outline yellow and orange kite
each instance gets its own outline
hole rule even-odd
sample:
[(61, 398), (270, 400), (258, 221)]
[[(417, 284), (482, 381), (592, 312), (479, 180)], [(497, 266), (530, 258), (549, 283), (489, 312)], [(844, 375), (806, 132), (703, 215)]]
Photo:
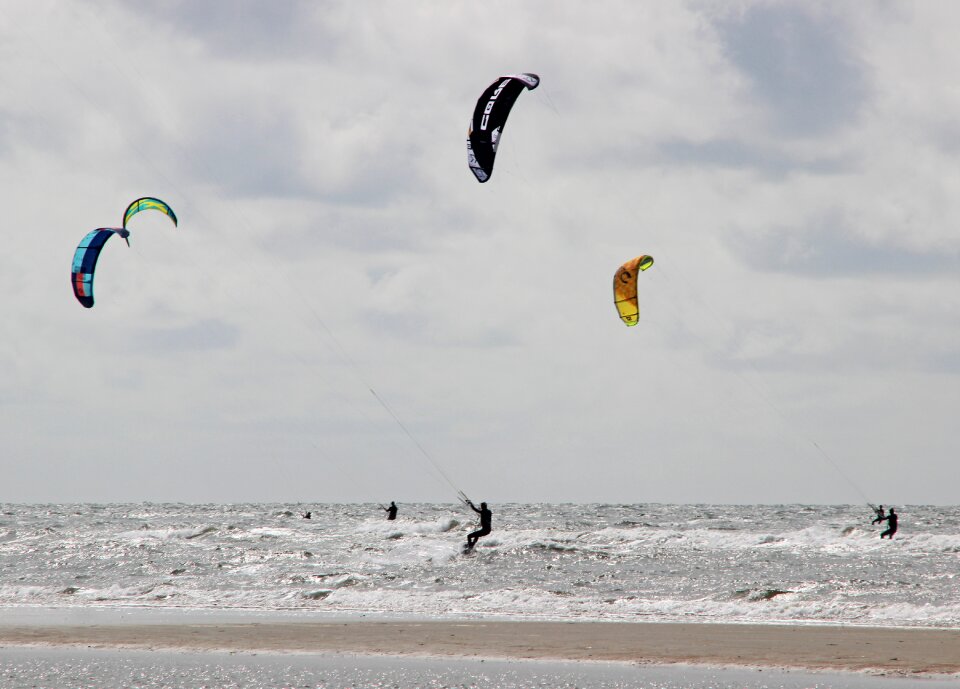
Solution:
[(626, 262), (617, 270), (613, 282), (615, 304), (620, 317), (627, 326), (637, 326), (639, 313), (637, 293), (637, 278), (640, 272), (644, 271), (653, 265), (654, 261), (651, 256), (641, 255)]

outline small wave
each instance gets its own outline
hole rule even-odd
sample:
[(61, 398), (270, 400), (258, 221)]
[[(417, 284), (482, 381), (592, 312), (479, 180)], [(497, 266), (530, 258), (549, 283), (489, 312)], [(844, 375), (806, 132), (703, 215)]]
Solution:
[(389, 521), (380, 520), (364, 522), (356, 527), (356, 532), (370, 534), (381, 534), (386, 539), (395, 540), (414, 535), (426, 535), (449, 532), (460, 526), (460, 521), (454, 518), (447, 518), (429, 522), (421, 522), (401, 520)]
[(744, 599), (750, 601), (768, 601), (785, 594), (795, 593), (794, 591), (775, 589), (742, 589), (734, 592), (732, 597), (736, 599)]
[(327, 589), (315, 590), (317, 591), (307, 592), (303, 593), (303, 598), (311, 600), (322, 600), (326, 598), (332, 594), (334, 590)]
[(357, 585), (361, 583), (364, 578), (352, 575), (348, 575), (340, 579), (336, 580), (330, 584), (333, 589), (338, 589)]
[(188, 540), (201, 537), (205, 535), (217, 531), (216, 527), (212, 526), (207, 526), (199, 531), (185, 537), (187, 541)]
[(554, 542), (534, 542), (528, 547), (533, 550), (542, 550), (556, 552), (577, 552), (581, 550), (581, 548), (577, 546)]
[(176, 539), (183, 539), (188, 540), (200, 537), (217, 530), (216, 526), (206, 526), (198, 531), (196, 528), (174, 528), (160, 529), (154, 528), (148, 524), (144, 524), (134, 531), (120, 532), (116, 535), (135, 541), (141, 541), (145, 539), (169, 540)]
[(771, 600), (776, 597), (782, 595), (793, 593), (793, 591), (786, 590), (772, 589), (768, 589), (757, 593), (759, 594), (752, 599), (757, 600)]
[[(334, 590), (354, 586), (362, 583), (368, 579), (364, 576), (344, 573), (336, 573), (334, 574), (319, 574), (311, 575), (313, 579), (317, 580), (324, 585), (325, 589)], [(302, 576), (301, 579), (306, 580)]]

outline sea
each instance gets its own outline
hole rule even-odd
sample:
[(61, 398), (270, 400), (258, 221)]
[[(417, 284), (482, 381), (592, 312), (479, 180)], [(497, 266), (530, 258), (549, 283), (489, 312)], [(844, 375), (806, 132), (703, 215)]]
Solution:
[(945, 628), (960, 628), (960, 507), (897, 505), (901, 528), (893, 540), (881, 540), (870, 507), (857, 505), (492, 504), (493, 530), (469, 555), (461, 552), (467, 533), (477, 527), (474, 514), (459, 504), (400, 504), (398, 519), (388, 522), (378, 504), (147, 504), (8, 504), (0, 506), (0, 620), (44, 609), (75, 610), (237, 611), (316, 618), (344, 616), (564, 620), (827, 624)]

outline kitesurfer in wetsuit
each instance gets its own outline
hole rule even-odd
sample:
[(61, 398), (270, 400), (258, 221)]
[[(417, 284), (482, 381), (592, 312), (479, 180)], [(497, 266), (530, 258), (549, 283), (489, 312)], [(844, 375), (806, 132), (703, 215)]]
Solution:
[(898, 516), (892, 507), (890, 507), (887, 515), (881, 519), (888, 522), (888, 529), (880, 534), (881, 539), (888, 536), (891, 540), (898, 529)]
[(469, 534), (467, 538), (467, 549), (472, 550), (479, 538), (491, 534), (492, 528), (492, 513), (487, 507), (487, 503), (482, 501), (479, 510), (469, 499), (467, 503), (472, 509), (480, 515), (480, 529)]
[(875, 510), (876, 514), (876, 518), (870, 524), (877, 524), (881, 522), (885, 519), (884, 514), (884, 510), (882, 505), (879, 505)]
[(398, 508), (395, 504), (392, 500), (389, 507), (383, 507), (381, 504), (381, 508), (387, 513), (387, 520), (395, 520), (396, 518)]

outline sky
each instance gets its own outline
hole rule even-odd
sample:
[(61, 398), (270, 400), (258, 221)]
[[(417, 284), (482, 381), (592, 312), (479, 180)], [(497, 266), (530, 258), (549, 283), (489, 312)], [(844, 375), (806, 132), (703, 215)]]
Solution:
[[(11, 0), (0, 5), (0, 175), (6, 243), (0, 274), (3, 335), (0, 339), (0, 502), (454, 502), (458, 491), (489, 502), (956, 504), (960, 448), (960, 171), (959, 4), (925, 2), (408, 2)], [(466, 127), (480, 92), (500, 75), (536, 72), (542, 85), (521, 94), (507, 122), (490, 182), (479, 185), (466, 164)], [(131, 246), (108, 242), (97, 267), (95, 308), (82, 309), (68, 285), (72, 252), (88, 230), (117, 226), (128, 203), (141, 195), (164, 198), (180, 217), (177, 229), (160, 213), (144, 212), (130, 222)], [(640, 281), (640, 324), (625, 328), (612, 305), (612, 278), (619, 264), (642, 253), (656, 260)]]

